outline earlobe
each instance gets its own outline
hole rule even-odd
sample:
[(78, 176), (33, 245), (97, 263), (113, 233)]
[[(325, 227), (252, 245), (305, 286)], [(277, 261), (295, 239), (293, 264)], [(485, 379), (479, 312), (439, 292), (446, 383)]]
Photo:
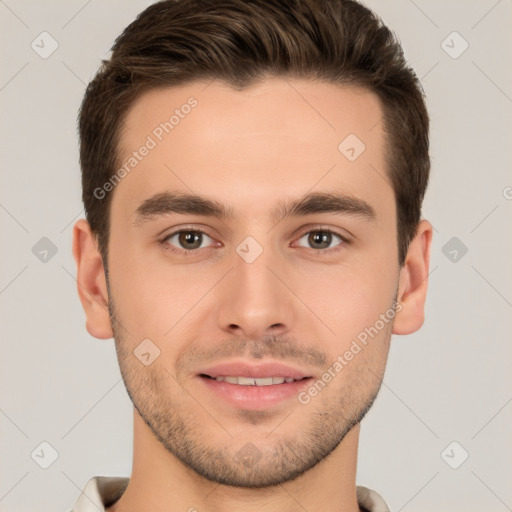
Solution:
[(80, 219), (74, 224), (73, 235), (73, 254), (77, 268), (77, 288), (80, 300), (86, 316), (86, 330), (94, 337), (101, 339), (108, 339), (113, 337), (113, 333), (108, 312), (108, 294), (102, 257), (97, 247), (96, 240), (91, 230), (88, 222), (84, 219)]
[(418, 330), (424, 322), (424, 308), (428, 284), (430, 253), (433, 229), (429, 221), (423, 220), (418, 224), (416, 235), (410, 244), (404, 264), (400, 272), (398, 295), (397, 300), (400, 304), (400, 309), (395, 318), (393, 326), (393, 334), (410, 334)]

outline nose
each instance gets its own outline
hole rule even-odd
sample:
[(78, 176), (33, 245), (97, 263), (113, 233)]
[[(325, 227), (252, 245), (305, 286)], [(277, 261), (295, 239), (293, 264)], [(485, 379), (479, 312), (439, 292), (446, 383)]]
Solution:
[(233, 268), (222, 282), (217, 291), (218, 309), (218, 324), (221, 329), (231, 334), (235, 334), (252, 339), (259, 339), (267, 335), (283, 335), (292, 329), (296, 316), (294, 300), (290, 273), (286, 268), (286, 263), (269, 249), (263, 251), (257, 259), (249, 263), (236, 253), (233, 258)]

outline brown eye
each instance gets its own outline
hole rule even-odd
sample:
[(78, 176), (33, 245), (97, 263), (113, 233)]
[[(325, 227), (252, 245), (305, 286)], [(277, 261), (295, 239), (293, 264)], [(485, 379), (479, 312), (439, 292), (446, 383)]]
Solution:
[(313, 232), (309, 233), (308, 239), (308, 243), (311, 243), (312, 248), (321, 249), (327, 248), (330, 246), (332, 239), (332, 234), (328, 232), (320, 231), (316, 231), (318, 232)]
[[(298, 240), (306, 239), (306, 246), (312, 249), (321, 250), (334, 248), (331, 244), (337, 239), (341, 242), (346, 242), (345, 238), (329, 230), (313, 230), (306, 233)], [(342, 245), (342, 243), (338, 243), (337, 245)], [(298, 245), (305, 246), (300, 244)]]
[(196, 249), (200, 247), (202, 239), (202, 234), (195, 232), (181, 232), (178, 236), (178, 241), (183, 248), (188, 249)]
[[(171, 234), (165, 238), (162, 242), (172, 245), (175, 249), (188, 250), (188, 251), (200, 249), (205, 238), (212, 240), (205, 232), (194, 230), (182, 230)], [(174, 243), (170, 242), (175, 239)]]

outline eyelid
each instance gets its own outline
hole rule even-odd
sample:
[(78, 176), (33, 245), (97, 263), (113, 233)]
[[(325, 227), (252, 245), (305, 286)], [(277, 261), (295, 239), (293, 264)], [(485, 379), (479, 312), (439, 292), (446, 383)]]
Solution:
[(176, 226), (172, 228), (167, 228), (159, 232), (156, 236), (165, 238), (174, 234), (176, 234), (182, 231), (195, 231), (204, 233), (213, 238), (208, 232), (209, 227), (205, 226), (204, 228), (201, 224), (191, 224), (189, 225), (186, 224), (182, 225)]
[(313, 231), (323, 231), (328, 232), (340, 237), (345, 243), (351, 243), (352, 235), (348, 232), (339, 228), (335, 228), (328, 225), (322, 224), (310, 224), (312, 225), (302, 226), (298, 231), (299, 235), (294, 235), (295, 238), (300, 238), (306, 234)]

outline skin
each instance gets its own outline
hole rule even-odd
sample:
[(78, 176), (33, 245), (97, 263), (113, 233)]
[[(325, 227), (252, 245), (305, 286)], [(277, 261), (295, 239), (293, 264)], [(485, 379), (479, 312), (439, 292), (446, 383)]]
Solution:
[[(384, 139), (379, 99), (369, 91), (307, 80), (270, 78), (239, 92), (220, 82), (194, 83), (146, 92), (130, 108), (120, 146), (121, 162), (140, 146), (155, 127), (193, 96), (199, 103), (113, 190), (107, 279), (95, 237), (83, 218), (74, 225), (73, 253), (77, 266), (78, 293), (86, 315), (86, 328), (91, 335), (102, 340), (114, 337), (121, 371), (134, 407), (134, 452), (132, 476), (124, 495), (108, 510), (118, 512), (188, 510), (194, 508), (202, 512), (239, 511), (357, 511), (356, 474), (359, 423), (375, 398), (382, 381), (392, 334), (409, 334), (423, 324), (432, 226), (422, 219), (402, 267), (398, 263), (396, 212), (393, 190), (385, 179)], [(252, 362), (278, 360), (299, 368), (318, 379), (348, 349), (357, 335), (392, 307), (396, 296), (401, 310), (307, 405), (294, 398), (260, 411), (234, 407), (213, 395), (196, 375), (199, 368), (237, 357)], [(238, 213), (235, 219), (171, 213), (134, 226), (134, 211), (145, 198), (168, 190), (191, 192), (217, 200)], [(286, 218), (276, 224), (268, 214), (281, 199), (296, 199), (307, 193), (336, 190), (362, 199), (375, 209), (375, 220), (351, 214), (317, 213)], [(195, 253), (180, 244), (178, 236), (161, 241), (167, 234), (193, 228), (207, 232)], [(337, 149), (341, 141), (353, 132), (367, 147), (352, 163)], [(235, 249), (249, 235), (264, 248), (260, 256), (249, 265)], [(144, 366), (132, 352), (148, 337), (161, 351), (149, 366)], [(308, 234), (321, 226), (349, 238), (348, 244), (333, 236), (323, 249), (309, 242)], [(240, 456), (249, 445), (253, 451), (252, 463), (245, 465)], [(165, 252), (166, 243), (182, 253)]]

